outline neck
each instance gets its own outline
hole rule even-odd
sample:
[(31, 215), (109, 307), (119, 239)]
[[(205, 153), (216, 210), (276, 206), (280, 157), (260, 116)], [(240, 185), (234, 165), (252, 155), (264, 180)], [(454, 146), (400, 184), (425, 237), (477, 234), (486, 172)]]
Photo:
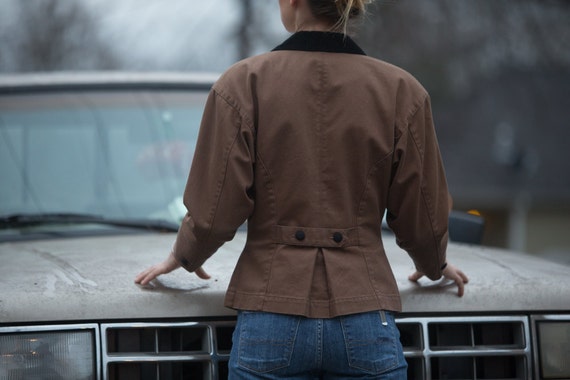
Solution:
[(302, 1), (298, 3), (295, 10), (294, 23), (294, 32), (307, 31), (318, 31), (325, 32), (332, 31), (333, 27), (329, 22), (325, 22), (321, 19), (315, 17), (309, 7), (308, 2)]
[(296, 25), (295, 32), (306, 31), (312, 31), (329, 32), (333, 29), (331, 25), (330, 24), (312, 20), (312, 22), (298, 22)]

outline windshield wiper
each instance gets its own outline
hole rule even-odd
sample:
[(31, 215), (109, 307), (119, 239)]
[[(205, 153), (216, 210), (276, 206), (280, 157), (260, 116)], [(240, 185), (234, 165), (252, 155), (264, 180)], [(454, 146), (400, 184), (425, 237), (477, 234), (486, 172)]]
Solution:
[(101, 216), (89, 214), (65, 213), (39, 213), (37, 214), (16, 214), (0, 217), (0, 229), (19, 228), (34, 226), (54, 224), (97, 224), (113, 226), (148, 230), (162, 232), (177, 232), (179, 225), (165, 220), (147, 219), (115, 219), (105, 218)]

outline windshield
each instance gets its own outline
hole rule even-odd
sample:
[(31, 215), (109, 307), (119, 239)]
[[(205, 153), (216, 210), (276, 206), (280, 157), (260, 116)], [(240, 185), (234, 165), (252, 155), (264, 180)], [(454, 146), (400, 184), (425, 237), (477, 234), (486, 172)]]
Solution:
[(49, 92), (0, 96), (0, 216), (26, 214), (74, 213), (96, 215), (107, 218), (136, 219), (159, 219), (179, 223), (185, 212), (181, 199), (194, 150), (207, 91), (100, 91)]

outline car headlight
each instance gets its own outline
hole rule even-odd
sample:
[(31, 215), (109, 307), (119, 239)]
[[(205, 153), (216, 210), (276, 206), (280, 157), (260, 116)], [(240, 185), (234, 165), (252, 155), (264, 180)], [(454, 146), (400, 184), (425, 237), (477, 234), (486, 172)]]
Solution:
[(29, 331), (7, 332), (3, 331), (0, 335), (0, 379), (36, 379), (53, 378), (69, 380), (96, 379), (96, 353), (95, 332), (92, 328), (82, 330), (44, 331)]
[(543, 379), (555, 379), (570, 378), (570, 361), (567, 359), (570, 358), (570, 321), (545, 321), (537, 322), (538, 336), (538, 342), (541, 373)]

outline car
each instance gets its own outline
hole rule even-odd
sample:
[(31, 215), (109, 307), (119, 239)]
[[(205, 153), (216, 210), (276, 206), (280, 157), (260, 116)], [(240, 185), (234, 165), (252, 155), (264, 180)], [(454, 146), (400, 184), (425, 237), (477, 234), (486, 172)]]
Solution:
[[(204, 265), (212, 278), (206, 282), (182, 270), (165, 275), (143, 287), (133, 283), (136, 273), (164, 258), (171, 248), (185, 210), (181, 200), (206, 98), (218, 74), (196, 73), (141, 73), (105, 72), (2, 75), (0, 83), (0, 379), (225, 379), (236, 315), (222, 304), (230, 276), (246, 240), (246, 225)], [(455, 211), (450, 222), (449, 260), (465, 270), (471, 279), (462, 298), (456, 296), (456, 287), (444, 280), (411, 282), (406, 277), (415, 269), (409, 257), (398, 247), (390, 230), (384, 229), (384, 244), (402, 295), (403, 311), (396, 316), (411, 379), (570, 379), (570, 267), (524, 253), (480, 246), (481, 218)]]

